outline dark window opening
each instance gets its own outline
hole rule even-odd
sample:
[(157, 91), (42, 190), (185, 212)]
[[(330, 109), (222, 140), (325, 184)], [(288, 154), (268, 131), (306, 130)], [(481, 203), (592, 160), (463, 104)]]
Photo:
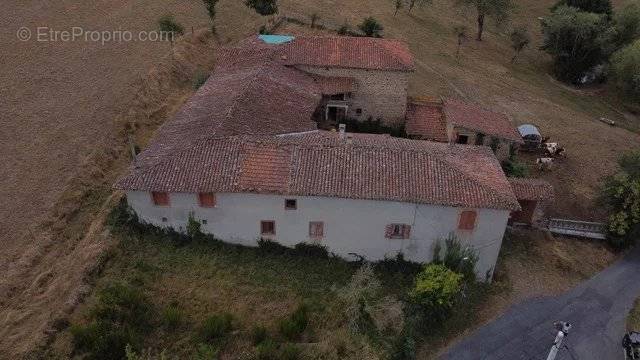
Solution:
[(358, 116), (362, 115), (362, 111), (363, 112), (361, 108), (357, 108), (356, 111), (356, 115), (358, 115)]
[(480, 133), (476, 135), (476, 138), (475, 145), (484, 145), (485, 134)]
[(297, 200), (295, 199), (286, 199), (285, 202), (285, 209), (288, 210), (296, 210), (297, 208)]
[(468, 144), (469, 138), (469, 136), (465, 135), (458, 135), (456, 142), (456, 143), (461, 144)]
[(261, 221), (261, 235), (275, 235), (275, 221)]

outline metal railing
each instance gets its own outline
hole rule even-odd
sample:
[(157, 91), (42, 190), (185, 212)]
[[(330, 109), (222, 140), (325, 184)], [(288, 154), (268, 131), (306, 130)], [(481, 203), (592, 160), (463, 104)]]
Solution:
[(549, 219), (547, 226), (550, 232), (558, 234), (568, 235), (582, 237), (597, 239), (606, 239), (606, 225), (602, 223), (562, 219)]

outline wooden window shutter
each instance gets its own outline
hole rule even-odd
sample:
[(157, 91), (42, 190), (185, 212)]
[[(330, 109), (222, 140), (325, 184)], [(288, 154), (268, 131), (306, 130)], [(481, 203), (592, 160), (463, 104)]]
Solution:
[(324, 222), (310, 222), (309, 225), (309, 236), (313, 238), (322, 238), (324, 235)]
[(215, 207), (216, 205), (216, 201), (215, 194), (211, 193), (199, 193), (199, 202), (201, 207)]
[(459, 225), (459, 230), (473, 230), (475, 227), (476, 219), (477, 215), (476, 211), (463, 211), (460, 216)]
[(408, 239), (410, 238), (411, 226), (412, 225), (403, 225), (403, 237), (404, 239)]
[(169, 194), (165, 192), (152, 192), (151, 194), (154, 205), (159, 206), (168, 206), (169, 204)]
[(387, 238), (391, 238), (393, 233), (393, 224), (387, 224), (385, 228), (385, 237)]

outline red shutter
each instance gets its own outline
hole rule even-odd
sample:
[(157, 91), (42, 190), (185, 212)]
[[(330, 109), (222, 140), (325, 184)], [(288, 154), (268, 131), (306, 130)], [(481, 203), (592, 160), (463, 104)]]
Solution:
[(477, 214), (475, 211), (463, 211), (460, 216), (459, 225), (459, 229), (462, 230), (473, 230), (475, 227), (476, 220)]
[(403, 239), (408, 239), (410, 238), (411, 226), (412, 225), (403, 225)]
[(199, 193), (199, 198), (200, 206), (203, 207), (215, 207), (216, 203), (215, 194), (211, 193)]
[(391, 238), (393, 233), (393, 224), (387, 224), (385, 228), (385, 237), (387, 238)]
[(168, 206), (169, 204), (169, 194), (165, 192), (152, 192), (151, 194), (154, 205), (159, 206)]

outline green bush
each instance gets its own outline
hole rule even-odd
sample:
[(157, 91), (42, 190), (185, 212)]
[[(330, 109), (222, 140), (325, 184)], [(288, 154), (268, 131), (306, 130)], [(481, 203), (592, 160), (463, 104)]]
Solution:
[(452, 233), (444, 240), (445, 246), (445, 252), (444, 257), (440, 260), (440, 255), (441, 249), (440, 240), (437, 241), (434, 250), (434, 264), (441, 264), (451, 270), (464, 276), (467, 281), (475, 281), (476, 278), (475, 269), (478, 259), (478, 253), (471, 247), (464, 247), (457, 237)]
[(183, 319), (183, 315), (182, 311), (178, 308), (177, 304), (171, 304), (165, 308), (162, 314), (162, 322), (165, 327), (169, 330), (174, 330), (178, 328), (181, 324)]
[(280, 352), (280, 356), (279, 359), (282, 360), (295, 360), (299, 359), (302, 352), (298, 345), (294, 345), (296, 344), (286, 343), (282, 348)]
[(502, 168), (505, 173), (508, 177), (512, 177), (523, 178), (529, 176), (529, 171), (525, 163), (520, 162), (515, 159), (509, 159), (502, 162)]
[(263, 326), (261, 325), (260, 325), (253, 327), (251, 335), (253, 344), (256, 345), (260, 344), (268, 338), (268, 333), (267, 329)]
[(359, 29), (368, 37), (374, 37), (379, 38), (383, 36), (381, 34), (384, 28), (375, 18), (371, 17), (366, 17), (363, 21), (359, 26)]
[(127, 343), (136, 348), (141, 344), (141, 335), (150, 330), (150, 321), (153, 314), (153, 308), (144, 294), (138, 289), (124, 284), (116, 283), (108, 286), (98, 291), (97, 302), (90, 310), (90, 322), (85, 325), (73, 325), (70, 330), (72, 335), (74, 347), (77, 351), (87, 353), (88, 357), (96, 359), (120, 359), (126, 356), (125, 351)]
[(259, 14), (265, 16), (274, 14), (278, 12), (277, 0), (246, 0), (245, 3), (246, 6), (255, 10)]
[(204, 342), (212, 342), (219, 339), (223, 338), (232, 330), (233, 326), (233, 316), (228, 313), (224, 313), (211, 316), (204, 320), (198, 332), (199, 339)]
[(279, 325), (279, 331), (286, 339), (291, 340), (296, 340), (300, 338), (300, 337), (307, 327), (308, 323), (308, 315), (309, 311), (308, 307), (304, 304), (300, 304), (296, 310), (292, 314), (286, 318), (280, 320)]
[(296, 244), (294, 248), (296, 252), (300, 255), (311, 257), (320, 258), (329, 258), (329, 253), (326, 246), (315, 244), (302, 242), (297, 244)]
[(634, 43), (614, 53), (611, 59), (611, 70), (614, 83), (626, 96), (632, 99), (640, 99), (640, 40), (636, 40)]
[(193, 213), (189, 213), (188, 219), (186, 227), (187, 236), (192, 239), (195, 240), (200, 240), (205, 237), (201, 229), (201, 222), (196, 219)]
[(279, 360), (278, 348), (278, 344), (274, 341), (270, 339), (267, 339), (262, 342), (256, 347), (256, 358), (259, 360)]
[(215, 360), (219, 359), (219, 349), (213, 345), (204, 343), (200, 343), (197, 345), (191, 360)]
[(258, 244), (259, 250), (265, 253), (276, 254), (280, 255), (289, 253), (293, 250), (275, 241), (268, 239), (259, 239)]
[(159, 27), (162, 32), (170, 34), (171, 36), (170, 40), (173, 41), (173, 37), (176, 35), (184, 35), (184, 27), (176, 21), (172, 15), (166, 15), (161, 18), (158, 22)]
[(418, 274), (414, 288), (410, 292), (410, 297), (414, 303), (418, 304), (436, 321), (446, 318), (454, 304), (456, 298), (460, 292), (463, 275), (455, 273), (442, 264), (430, 264), (425, 266), (422, 272)]

